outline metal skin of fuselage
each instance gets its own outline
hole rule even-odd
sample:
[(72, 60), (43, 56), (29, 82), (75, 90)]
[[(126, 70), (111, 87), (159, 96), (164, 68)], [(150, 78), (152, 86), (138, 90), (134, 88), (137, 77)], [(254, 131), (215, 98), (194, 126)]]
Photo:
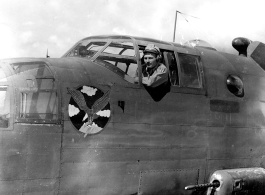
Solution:
[[(265, 151), (265, 72), (254, 60), (248, 57), (224, 53), (201, 47), (192, 48), (151, 39), (137, 38), (132, 37), (135, 44), (144, 45), (154, 43), (160, 48), (180, 52), (200, 55), (201, 63), (200, 72), (202, 80), (202, 88), (196, 89), (185, 87), (177, 86), (171, 86), (170, 91), (159, 101), (154, 101), (143, 85), (130, 83), (109, 69), (92, 60), (79, 57), (6, 59), (1, 61), (2, 66), (20, 62), (43, 62), (47, 64), (54, 75), (58, 99), (58, 120), (54, 123), (37, 123), (17, 120), (19, 96), (19, 83), (14, 81), (14, 73), (10, 68), (9, 83), (11, 96), (9, 128), (0, 128), (0, 194), (20, 194), (27, 195), (38, 194), (71, 195), (75, 194), (108, 195), (165, 194), (197, 194), (192, 191), (185, 191), (183, 187), (203, 183), (208, 183), (210, 175), (216, 170), (255, 167), (265, 167), (264, 155)], [(111, 113), (110, 119), (101, 132), (85, 136), (76, 129), (70, 121), (68, 109), (71, 96), (66, 88), (77, 88), (81, 86), (94, 86), (104, 91), (110, 90), (109, 102)], [(226, 80), (229, 75), (236, 75), (241, 78), (244, 84), (244, 97), (237, 97), (227, 89)], [(239, 107), (236, 109), (227, 107), (226, 102), (234, 102)], [(139, 54), (136, 53), (139, 70), (141, 67)], [(102, 39), (112, 40), (111, 36), (102, 36)], [(218, 100), (221, 104), (213, 105)], [(123, 107), (119, 106), (122, 101)]]

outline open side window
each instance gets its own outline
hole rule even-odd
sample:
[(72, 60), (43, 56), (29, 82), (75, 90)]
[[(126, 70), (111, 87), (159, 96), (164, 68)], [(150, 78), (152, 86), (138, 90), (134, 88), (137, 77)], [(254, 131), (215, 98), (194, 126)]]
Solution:
[(48, 67), (44, 62), (30, 62), (26, 63), (15, 63), (11, 65), (14, 70), (15, 74), (15, 80), (17, 91), (17, 95), (19, 98), (17, 102), (17, 107), (16, 122), (44, 123), (57, 123), (59, 118), (58, 115), (58, 99), (57, 88), (55, 83), (55, 79)]
[[(170, 50), (165, 50), (160, 48), (161, 56), (162, 58), (160, 59), (161, 63), (163, 63), (168, 69), (169, 75), (169, 79), (172, 87), (173, 86), (179, 86), (179, 81), (178, 68), (176, 59), (174, 51)], [(144, 64), (143, 55), (144, 55), (143, 52), (145, 48), (146, 47), (141, 45), (139, 46), (139, 50), (141, 61), (142, 66)]]

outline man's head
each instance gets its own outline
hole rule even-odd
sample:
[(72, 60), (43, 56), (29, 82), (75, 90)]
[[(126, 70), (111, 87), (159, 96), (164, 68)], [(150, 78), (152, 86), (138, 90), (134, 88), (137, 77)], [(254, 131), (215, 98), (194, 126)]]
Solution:
[(159, 61), (160, 55), (160, 51), (158, 47), (153, 44), (148, 44), (145, 49), (143, 53), (144, 53), (144, 61), (147, 66), (147, 67), (151, 68), (155, 66), (156, 66)]

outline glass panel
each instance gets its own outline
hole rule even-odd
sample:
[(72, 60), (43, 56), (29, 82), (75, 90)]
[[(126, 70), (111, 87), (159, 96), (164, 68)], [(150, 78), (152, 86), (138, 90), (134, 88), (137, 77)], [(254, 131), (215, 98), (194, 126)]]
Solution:
[(227, 82), (227, 87), (229, 91), (238, 97), (243, 97), (244, 95), (244, 87), (243, 82), (238, 76), (234, 75), (229, 75), (226, 82)]
[(21, 98), (20, 117), (24, 118), (45, 119), (57, 119), (57, 105), (58, 105), (56, 92), (38, 92), (36, 93), (21, 93)]
[(7, 128), (9, 126), (10, 110), (10, 94), (7, 90), (7, 86), (0, 86), (0, 128)]
[(179, 58), (181, 70), (181, 74), (182, 84), (184, 87), (199, 88), (201, 88), (201, 79), (200, 79), (198, 66), (199, 62), (199, 56), (190, 55), (186, 54), (180, 54), (179, 52)]
[(131, 77), (135, 77), (136, 76), (136, 72), (138, 68), (138, 66), (136, 62), (135, 63), (131, 63), (128, 68), (127, 71), (127, 75), (129, 75)]
[[(116, 70), (118, 71), (126, 74), (130, 76), (130, 77), (134, 77), (137, 68), (137, 64), (135, 59), (127, 58), (123, 58), (111, 56), (100, 56), (95, 60), (98, 62), (102, 62), (106, 65), (108, 66), (109, 65), (114, 66), (114, 69), (113, 69), (115, 72), (115, 67), (116, 67), (120, 70)], [(110, 68), (111, 70), (111, 67)]]
[(23, 73), (25, 75), (31, 75), (40, 77), (51, 76), (53, 76), (52, 75), (49, 70), (46, 66), (46, 64), (42, 63), (30, 63), (26, 64), (22, 63), (17, 63), (15, 64), (11, 64), (11, 65), (14, 70), (16, 74)]
[(135, 51), (133, 47), (133, 43), (131, 42), (113, 42), (102, 52), (108, 54), (112, 54), (128, 56), (135, 56)]
[(72, 56), (83, 57), (90, 58), (92, 57), (100, 50), (105, 46), (106, 42), (95, 41), (93, 42), (87, 43), (89, 42), (85, 41), (81, 43), (71, 51), (70, 52), (67, 56), (71, 57)]

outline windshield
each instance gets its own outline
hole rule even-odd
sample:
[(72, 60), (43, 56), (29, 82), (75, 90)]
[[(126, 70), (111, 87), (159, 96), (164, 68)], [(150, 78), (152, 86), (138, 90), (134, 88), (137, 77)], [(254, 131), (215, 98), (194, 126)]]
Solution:
[(117, 74), (123, 78), (130, 83), (134, 83), (134, 78), (137, 73), (138, 64), (137, 63), (136, 52), (133, 41), (129, 37), (117, 38), (112, 39), (108, 37), (107, 39), (102, 38), (102, 39), (96, 38), (98, 39), (93, 39), (89, 38), (81, 41), (76, 44), (64, 57), (77, 57), (82, 58), (89, 59), (95, 62), (99, 65), (101, 65)]
[(80, 43), (65, 56), (68, 57), (77, 57), (88, 58), (92, 58), (97, 52), (103, 48), (103, 46), (108, 42), (100, 41), (95, 41), (87, 40)]

